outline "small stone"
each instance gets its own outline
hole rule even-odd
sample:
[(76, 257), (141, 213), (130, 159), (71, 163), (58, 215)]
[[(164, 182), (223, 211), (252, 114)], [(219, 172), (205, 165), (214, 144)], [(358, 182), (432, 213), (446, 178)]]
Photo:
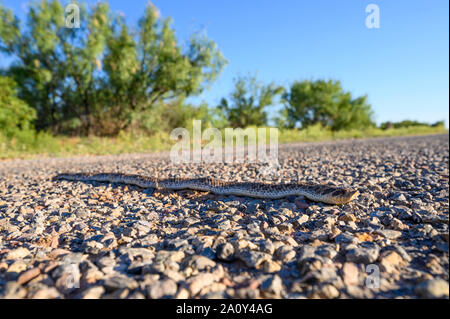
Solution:
[(343, 232), (335, 225), (331, 227), (329, 235), (329, 240), (331, 241), (335, 241), (336, 237)]
[(214, 267), (216, 264), (214, 261), (204, 256), (198, 255), (194, 256), (193, 255), (189, 261), (188, 265), (194, 269), (196, 269), (200, 271), (210, 268)]
[(426, 298), (448, 298), (449, 294), (449, 286), (448, 282), (442, 279), (429, 279), (431, 280), (426, 280), (420, 284), (416, 287), (415, 292), (416, 293), (420, 296)]
[(5, 262), (0, 262), (0, 272), (6, 271), (8, 267), (8, 264)]
[[(363, 242), (360, 247), (350, 249), (346, 254), (346, 260), (351, 262), (358, 263), (369, 264), (374, 262), (377, 260), (379, 253), (379, 247), (374, 244), (370, 242)], [(368, 245), (371, 244), (373, 245)]]
[(73, 213), (79, 218), (88, 218), (90, 215), (91, 214), (90, 211), (84, 208), (77, 208)]
[(357, 285), (359, 282), (359, 270), (357, 266), (353, 263), (345, 262), (342, 268), (342, 272), (344, 283), (348, 286), (353, 285)]
[(35, 267), (24, 272), (18, 277), (17, 282), (19, 284), (24, 284), (28, 282), (34, 278), (40, 275), (41, 272), (39, 268)]
[(335, 237), (335, 242), (339, 244), (356, 243), (360, 242), (360, 240), (351, 234), (347, 233), (341, 233)]
[(174, 251), (161, 250), (156, 253), (156, 255), (154, 259), (154, 263), (158, 263), (160, 262), (164, 263), (173, 262), (177, 263), (181, 261), (185, 256), (184, 252), (180, 250)]
[(403, 231), (401, 230), (406, 230), (410, 227), (407, 225), (406, 225), (400, 220), (396, 218), (393, 218), (391, 222), (391, 226), (396, 230)]
[(48, 257), (53, 259), (56, 258), (60, 257), (60, 256), (69, 254), (71, 252), (69, 251), (64, 249), (58, 248), (54, 248), (48, 255)]
[(346, 222), (351, 222), (349, 221), (356, 222), (357, 220), (357, 219), (353, 214), (349, 213), (344, 213), (338, 217), (338, 220)]
[(295, 250), (291, 247), (287, 245), (282, 245), (284, 246), (280, 246), (275, 252), (275, 258), (279, 260), (284, 263), (288, 262), (294, 259), (296, 255), (296, 254)]
[(30, 253), (31, 252), (27, 249), (23, 247), (20, 247), (9, 251), (4, 258), (5, 260), (20, 259), (25, 257), (29, 255)]
[(315, 254), (321, 256), (326, 257), (330, 259), (333, 259), (337, 254), (336, 248), (332, 245), (322, 245), (318, 247), (317, 247), (315, 251)]
[(103, 278), (105, 274), (101, 271), (94, 265), (93, 264), (85, 268), (83, 272), (83, 280), (88, 284), (92, 284)]
[(280, 297), (283, 290), (283, 284), (281, 278), (277, 275), (275, 274), (261, 283), (260, 290), (270, 295), (273, 295), (277, 297)]
[(272, 273), (277, 272), (281, 270), (281, 266), (279, 263), (272, 260), (269, 260), (264, 263), (264, 271), (268, 273)]
[(105, 290), (103, 286), (94, 286), (92, 287), (91, 287), (82, 292), (80, 296), (83, 299), (99, 299), (104, 294)]
[(144, 299), (146, 298), (145, 295), (139, 292), (135, 291), (136, 292), (133, 292), (129, 295), (126, 297), (129, 299)]
[(225, 220), (217, 224), (217, 228), (221, 229), (222, 230), (230, 230), (232, 228), (231, 223), (229, 220)]
[(264, 252), (265, 253), (272, 254), (270, 255), (274, 254), (275, 248), (275, 246), (271, 240), (268, 239), (261, 242), (259, 247), (260, 251)]
[(316, 256), (315, 252), (316, 248), (309, 245), (306, 245), (302, 246), (299, 253), (298, 260), (300, 261), (307, 258), (312, 258), (316, 257)]
[(337, 288), (330, 284), (324, 284), (322, 285), (321, 285), (317, 288), (313, 288), (311, 292), (308, 295), (309, 298), (320, 299), (333, 299), (339, 297), (339, 292)]
[(268, 254), (260, 252), (248, 250), (245, 250), (241, 252), (240, 251), (237, 257), (245, 263), (247, 267), (252, 268), (258, 268), (263, 262), (271, 259), (271, 256)]
[(148, 296), (152, 299), (156, 299), (167, 298), (171, 297), (175, 295), (177, 291), (177, 284), (171, 279), (164, 279), (156, 282), (152, 284), (148, 287)]
[(187, 287), (191, 295), (191, 296), (195, 296), (201, 290), (205, 287), (210, 285), (218, 279), (217, 276), (211, 273), (201, 273), (189, 279), (187, 283)]
[(350, 286), (346, 286), (345, 289), (346, 293), (351, 297), (357, 299), (370, 299), (374, 297), (374, 296), (371, 290), (369, 289), (365, 289), (358, 285), (352, 285)]
[(230, 261), (234, 258), (234, 254), (235, 250), (233, 245), (230, 243), (224, 243), (226, 244), (222, 244), (217, 247), (217, 253), (216, 251), (217, 257), (218, 259), (226, 261)]
[(396, 193), (392, 198), (397, 201), (401, 202), (405, 202), (407, 200), (405, 196), (401, 193)]
[(142, 262), (150, 262), (154, 256), (154, 254), (152, 250), (145, 248), (120, 248), (120, 253), (128, 264), (135, 260), (142, 260)]
[(395, 271), (396, 267), (396, 266), (400, 265), (403, 260), (401, 256), (396, 252), (391, 250), (387, 251), (384, 251), (380, 256), (380, 265), (382, 266), (382, 270), (388, 272), (386, 273), (391, 273)]
[(17, 283), (12, 281), (8, 282), (7, 282), (4, 288), (2, 298), (7, 299), (21, 299), (25, 297), (27, 293), (27, 290)]
[(18, 274), (22, 272), (27, 269), (27, 264), (20, 260), (17, 260), (9, 266), (7, 272), (10, 273), (16, 273)]
[(310, 217), (306, 214), (302, 214), (296, 218), (295, 219), (293, 222), (293, 226), (298, 228), (299, 227), (305, 223), (308, 222), (309, 218)]
[(175, 298), (178, 299), (188, 299), (189, 297), (189, 291), (187, 289), (183, 288), (180, 288)]
[(276, 226), (278, 227), (278, 228), (280, 232), (291, 232), (293, 228), (293, 225), (291, 223), (285, 222)]
[(120, 288), (122, 289), (117, 289), (107, 294), (103, 294), (102, 297), (102, 299), (124, 299), (128, 297), (130, 292), (130, 290), (125, 288)]
[(307, 258), (301, 259), (300, 258), (297, 266), (300, 273), (303, 276), (311, 272), (313, 272), (322, 268), (323, 264), (321, 260), (317, 258), (311, 257)]
[(112, 291), (114, 290), (126, 288), (132, 290), (138, 287), (138, 283), (132, 278), (126, 276), (120, 275), (116, 275), (109, 278), (104, 279), (104, 280), (103, 284), (107, 291)]
[(30, 297), (30, 298), (35, 299), (53, 299), (60, 298), (61, 296), (57, 289), (53, 287), (45, 287), (47, 288), (43, 288), (33, 293)]
[(380, 235), (388, 239), (393, 240), (401, 237), (402, 236), (402, 232), (401, 231), (385, 229), (383, 230), (376, 230), (375, 233)]
[(362, 242), (366, 241), (370, 242), (373, 241), (373, 236), (368, 233), (358, 233), (354, 236), (356, 236), (356, 238)]

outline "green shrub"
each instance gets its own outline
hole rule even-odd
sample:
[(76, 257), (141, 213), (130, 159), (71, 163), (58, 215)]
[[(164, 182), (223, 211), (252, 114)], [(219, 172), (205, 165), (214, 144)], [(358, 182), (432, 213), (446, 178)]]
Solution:
[(257, 81), (256, 76), (248, 76), (246, 77), (240, 76), (233, 81), (235, 86), (233, 91), (228, 99), (222, 98), (218, 107), (218, 110), (222, 112), (224, 117), (227, 119), (228, 125), (234, 128), (245, 128), (251, 126), (262, 126), (267, 125), (267, 115), (266, 108), (274, 103), (275, 98), (285, 90), (273, 83), (266, 85)]
[(309, 126), (319, 124), (334, 131), (354, 129), (361, 129), (375, 125), (373, 119), (373, 112), (370, 105), (367, 102), (367, 96), (353, 98), (350, 92), (344, 91), (339, 81), (328, 80), (330, 81), (321, 80), (313, 81), (306, 80), (298, 82), (294, 82), (289, 90), (282, 96), (286, 106), (277, 122), (289, 128), (299, 127), (306, 128)]
[(17, 97), (16, 93), (17, 85), (11, 78), (0, 76), (0, 133), (4, 135), (8, 138), (19, 135), (31, 136), (33, 132), (32, 122), (36, 117), (35, 111), (27, 105), (27, 103)]

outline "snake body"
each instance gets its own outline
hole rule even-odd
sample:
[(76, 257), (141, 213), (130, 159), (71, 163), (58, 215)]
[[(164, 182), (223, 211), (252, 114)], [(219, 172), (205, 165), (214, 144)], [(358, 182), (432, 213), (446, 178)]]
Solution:
[(277, 199), (289, 196), (303, 196), (311, 200), (338, 205), (347, 203), (355, 199), (359, 194), (360, 191), (348, 188), (317, 184), (303, 183), (288, 183), (274, 184), (250, 182), (237, 182), (227, 181), (211, 178), (196, 178), (192, 179), (184, 178), (159, 179), (147, 176), (130, 174), (114, 173), (66, 173), (55, 176), (56, 180), (66, 180), (86, 182), (90, 182), (94, 181), (98, 182), (119, 183), (138, 186), (142, 188), (148, 188), (178, 190), (182, 190), (186, 189), (209, 192), (220, 195), (232, 195), (266, 199)]

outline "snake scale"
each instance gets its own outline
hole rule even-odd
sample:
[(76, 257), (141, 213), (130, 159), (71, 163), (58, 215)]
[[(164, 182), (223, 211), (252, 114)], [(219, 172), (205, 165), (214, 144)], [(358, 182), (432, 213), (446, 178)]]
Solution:
[(246, 196), (255, 198), (270, 199), (277, 199), (289, 196), (303, 196), (313, 201), (317, 201), (335, 205), (345, 204), (353, 200), (359, 195), (359, 191), (354, 189), (327, 185), (304, 183), (288, 183), (274, 184), (251, 182), (237, 182), (227, 181), (211, 178), (195, 178), (191, 179), (183, 178), (159, 179), (152, 177), (132, 174), (112, 173), (64, 173), (56, 176), (54, 180), (66, 180), (86, 182), (90, 182), (94, 181), (98, 182), (119, 183), (138, 186), (142, 188), (148, 188), (178, 190), (188, 189), (192, 190), (209, 192), (220, 195), (225, 195)]

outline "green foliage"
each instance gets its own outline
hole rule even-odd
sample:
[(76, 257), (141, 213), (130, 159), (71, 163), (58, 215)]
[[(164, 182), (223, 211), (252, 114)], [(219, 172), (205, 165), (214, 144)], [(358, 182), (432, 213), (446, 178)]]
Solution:
[(400, 122), (392, 122), (388, 121), (380, 124), (380, 128), (384, 130), (393, 129), (403, 128), (416, 127), (424, 126), (435, 127), (444, 127), (444, 121), (438, 121), (434, 123), (430, 124), (422, 122), (409, 120), (404, 120)]
[(26, 132), (32, 131), (32, 127), (31, 123), (36, 117), (34, 109), (30, 108), (27, 104), (16, 96), (16, 84), (11, 78), (0, 76), (0, 132), (10, 138), (21, 133), (21, 131)]
[(351, 93), (343, 90), (340, 82), (331, 80), (327, 81), (323, 80), (311, 81), (306, 80), (299, 82), (295, 82), (291, 85), (290, 90), (283, 95), (283, 99), (285, 103), (285, 108), (277, 121), (290, 129), (299, 126), (305, 128), (311, 125), (320, 124), (325, 127), (330, 127), (333, 131), (363, 128), (374, 125), (372, 108), (367, 102), (367, 96), (352, 98)]
[(256, 76), (250, 76), (244, 77), (240, 76), (234, 81), (235, 87), (229, 99), (222, 98), (220, 103), (218, 109), (222, 111), (230, 126), (235, 128), (238, 127), (244, 128), (250, 126), (262, 126), (267, 125), (267, 116), (266, 107), (274, 103), (274, 99), (283, 92), (283, 88), (272, 83), (265, 85), (257, 82)]
[(173, 128), (182, 127), (189, 129), (192, 127), (192, 120), (201, 120), (203, 127), (213, 126), (217, 127), (214, 118), (214, 111), (211, 109), (204, 103), (198, 106), (196, 106), (186, 103), (183, 98), (179, 98), (166, 103), (159, 103), (156, 107), (144, 112), (136, 113), (132, 120), (133, 124), (131, 128), (134, 133), (145, 132), (149, 134), (155, 134), (158, 132), (170, 132)]
[(20, 86), (19, 96), (37, 111), (37, 129), (51, 128), (56, 132), (69, 132), (86, 134), (115, 135), (133, 125), (133, 119), (140, 117), (140, 113), (148, 114), (162, 102), (198, 94), (210, 83), (216, 79), (226, 62), (215, 43), (203, 35), (193, 35), (185, 49), (179, 44), (169, 18), (161, 19), (158, 11), (152, 4), (148, 5), (136, 29), (130, 29), (120, 15), (112, 13), (107, 3), (98, 3), (88, 9), (80, 4), (80, 28), (66, 28), (65, 23), (65, 11), (58, 0), (42, 0), (31, 4), (28, 14), (26, 28), (22, 29), (20, 21), (7, 9), (0, 5), (0, 50), (16, 60), (6, 71)]

